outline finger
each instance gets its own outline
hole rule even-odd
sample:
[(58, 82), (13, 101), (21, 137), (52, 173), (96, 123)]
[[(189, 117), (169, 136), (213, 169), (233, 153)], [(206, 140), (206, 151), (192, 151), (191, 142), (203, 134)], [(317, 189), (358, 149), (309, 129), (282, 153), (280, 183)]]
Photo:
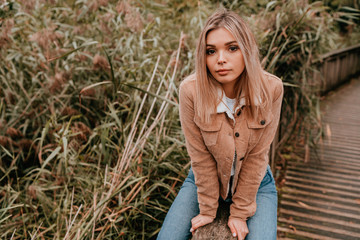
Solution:
[(193, 232), (196, 228), (195, 227), (197, 224), (199, 220), (199, 218), (195, 217), (191, 220), (192, 227), (191, 225), (190, 233), (191, 232)]
[(233, 237), (236, 237), (237, 236), (237, 232), (235, 226), (231, 223), (227, 225), (229, 226), (229, 227)]
[(192, 225), (190, 231), (190, 232), (194, 232), (198, 227), (198, 223), (197, 222), (195, 223), (196, 222), (192, 223)]
[(192, 224), (192, 227), (193, 231), (194, 231), (200, 227), (204, 226), (204, 225), (208, 224), (208, 222), (202, 218), (198, 218), (200, 219), (195, 219)]
[(244, 240), (246, 236), (247, 236), (249, 232), (247, 225), (244, 227), (246, 227), (242, 233), (243, 238)]
[(192, 224), (192, 228), (196, 227), (198, 225), (199, 221), (199, 219), (195, 218), (194, 219), (193, 218), (191, 222)]
[(249, 232), (244, 231), (246, 232), (240, 232), (238, 235), (238, 240), (244, 240), (246, 236), (248, 233)]
[(193, 231), (194, 231), (198, 228), (204, 225), (201, 221), (197, 221), (193, 223), (192, 226)]

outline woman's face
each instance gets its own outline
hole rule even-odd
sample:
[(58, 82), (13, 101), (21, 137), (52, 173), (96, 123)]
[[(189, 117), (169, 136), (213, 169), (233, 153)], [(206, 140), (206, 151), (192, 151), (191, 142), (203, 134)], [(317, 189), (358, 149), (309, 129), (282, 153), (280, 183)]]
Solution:
[(236, 97), (229, 95), (234, 95), (234, 87), (236, 82), (244, 70), (245, 66), (244, 59), (239, 47), (233, 35), (226, 29), (222, 27), (213, 30), (208, 33), (206, 40), (206, 63), (207, 67), (214, 78), (223, 86), (225, 93), (228, 97)]

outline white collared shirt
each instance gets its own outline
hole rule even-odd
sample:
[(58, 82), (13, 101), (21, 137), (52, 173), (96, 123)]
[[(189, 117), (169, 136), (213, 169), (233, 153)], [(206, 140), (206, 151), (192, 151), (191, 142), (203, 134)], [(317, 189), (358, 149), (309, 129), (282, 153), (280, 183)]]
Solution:
[[(221, 113), (225, 112), (229, 118), (233, 120), (235, 125), (235, 122), (234, 113), (245, 104), (245, 98), (243, 97), (240, 98), (240, 101), (238, 106), (237, 106), (235, 110), (234, 108), (236, 104), (236, 99), (231, 99), (227, 97), (226, 97), (225, 93), (220, 90), (218, 92), (220, 98), (222, 95), (222, 99), (220, 102), (217, 107), (217, 113)], [(230, 103), (231, 105), (227, 104)]]

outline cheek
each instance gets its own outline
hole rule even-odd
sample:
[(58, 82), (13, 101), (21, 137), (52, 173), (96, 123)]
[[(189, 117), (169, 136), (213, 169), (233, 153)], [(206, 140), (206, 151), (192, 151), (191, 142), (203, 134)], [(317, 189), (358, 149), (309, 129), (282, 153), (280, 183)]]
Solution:
[(213, 72), (213, 65), (211, 60), (212, 59), (208, 57), (206, 60), (206, 65), (210, 72)]
[(241, 61), (243, 66), (245, 66), (245, 63), (243, 55), (241, 53)]
[(237, 56), (237, 60), (238, 64), (243, 65), (245, 64), (244, 61), (243, 55), (241, 53)]

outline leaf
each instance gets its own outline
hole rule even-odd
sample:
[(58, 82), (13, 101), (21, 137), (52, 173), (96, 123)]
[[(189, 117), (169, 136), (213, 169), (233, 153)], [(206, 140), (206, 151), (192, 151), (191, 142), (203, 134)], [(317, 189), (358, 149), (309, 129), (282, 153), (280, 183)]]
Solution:
[(300, 201), (297, 201), (298, 204), (303, 207), (308, 209), (312, 208), (310, 206)]
[(287, 82), (283, 82), (283, 85), (286, 86), (299, 88), (300, 86), (299, 85)]
[(79, 47), (70, 51), (69, 51), (66, 53), (60, 56), (52, 58), (47, 60), (49, 62), (59, 59), (63, 58), (71, 54), (72, 53), (77, 51), (87, 46), (93, 45), (98, 43), (97, 41), (93, 41), (93, 42), (86, 43)]
[(86, 91), (92, 88), (102, 85), (108, 84), (112, 84), (112, 82), (110, 81), (102, 81), (104, 82), (100, 82), (92, 84), (84, 88), (80, 91), (80, 95), (81, 94)]
[(42, 172), (42, 171), (51, 160), (56, 157), (59, 152), (60, 152), (61, 148), (59, 145), (46, 159), (42, 165), (41, 168), (38, 173), (36, 177), (36, 180)]
[[(113, 65), (109, 55), (104, 47), (102, 47), (102, 48), (105, 53), (107, 57), (108, 62), (109, 62), (111, 73), (111, 81), (113, 82), (115, 89), (114, 87), (114, 92), (116, 93), (118, 89), (118, 84), (116, 80), (115, 79), (113, 67)], [(115, 98), (115, 93), (114, 96)]]
[(138, 87), (134, 86), (130, 84), (122, 83), (124, 85), (130, 87), (148, 94), (152, 96), (160, 99), (175, 106), (178, 106), (178, 104), (173, 101), (172, 101), (161, 96), (153, 93), (149, 91), (142, 89)]
[(344, 10), (345, 10), (353, 12), (357, 12), (360, 13), (360, 9), (358, 9), (346, 6), (344, 6), (339, 9)]
[(289, 225), (290, 230), (291, 228), (296, 234), (296, 227), (292, 226), (294, 225)]

